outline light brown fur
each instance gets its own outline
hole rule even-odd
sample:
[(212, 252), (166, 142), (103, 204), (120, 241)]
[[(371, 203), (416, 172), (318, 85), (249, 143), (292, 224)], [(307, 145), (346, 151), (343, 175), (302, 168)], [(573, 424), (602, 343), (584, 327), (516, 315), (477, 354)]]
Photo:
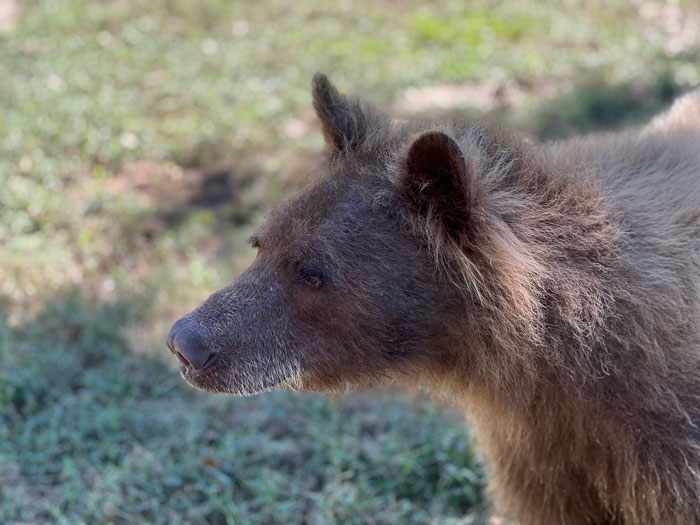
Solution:
[[(514, 244), (495, 258), (502, 267), (492, 285), (511, 289), (493, 292), (492, 297), (523, 297), (522, 303), (507, 298), (513, 309), (496, 304), (489, 308), (494, 331), (480, 351), (475, 351), (473, 336), (464, 337), (471, 362), (447, 370), (431, 371), (428, 381), (461, 398), (491, 467), (493, 493), (501, 506), (525, 523), (700, 523), (700, 337), (698, 333), (700, 293), (700, 92), (685, 96), (645, 128), (614, 134), (603, 134), (546, 146), (536, 146), (522, 155), (530, 161), (539, 157), (539, 162), (519, 172), (521, 192), (499, 187), (499, 180), (485, 194), (494, 196), (489, 206), (513, 211)], [(500, 346), (510, 362), (494, 367), (494, 348)], [(473, 381), (474, 355), (482, 358), (480, 380)], [(446, 258), (461, 258), (448, 250)]]

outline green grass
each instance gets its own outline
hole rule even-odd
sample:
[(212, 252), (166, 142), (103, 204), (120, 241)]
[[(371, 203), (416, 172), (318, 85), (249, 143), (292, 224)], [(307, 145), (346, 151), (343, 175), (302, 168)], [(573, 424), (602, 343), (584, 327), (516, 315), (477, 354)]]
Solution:
[[(390, 109), (409, 89), (441, 84), (498, 85), (519, 93), (512, 105), (496, 108), (491, 114), (545, 138), (636, 123), (668, 103), (676, 93), (700, 83), (700, 37), (691, 25), (700, 15), (694, 3), (668, 4), (570, 0), (554, 8), (543, 2), (507, 0), (485, 7), (483, 2), (323, 2), (319, 0), (248, 2), (177, 0), (29, 0), (21, 3), (15, 29), (0, 35), (0, 339), (0, 522), (36, 522), (353, 523), (445, 522), (463, 515), (481, 516), (485, 507), (482, 491), (484, 475), (460, 418), (425, 401), (375, 393), (339, 399), (276, 393), (250, 399), (209, 396), (187, 388), (168, 364), (162, 342), (171, 322), (240, 273), (254, 254), (244, 241), (270, 204), (288, 195), (311, 169), (323, 142), (310, 107), (309, 83), (314, 71), (326, 71), (340, 87)], [(477, 99), (449, 112), (472, 115), (483, 109)]]

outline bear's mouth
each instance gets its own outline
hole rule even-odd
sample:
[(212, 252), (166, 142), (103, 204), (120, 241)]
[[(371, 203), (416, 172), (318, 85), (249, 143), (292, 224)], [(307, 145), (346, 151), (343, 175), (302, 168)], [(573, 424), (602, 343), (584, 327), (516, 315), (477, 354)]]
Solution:
[(198, 370), (194, 370), (182, 364), (180, 368), (180, 374), (187, 383), (196, 388), (211, 393), (222, 393), (241, 396), (250, 396), (266, 392), (271, 390), (293, 388), (299, 381), (302, 371), (296, 366), (270, 367), (263, 370), (251, 371), (245, 367), (235, 368), (228, 366), (220, 366), (216, 363), (211, 366)]

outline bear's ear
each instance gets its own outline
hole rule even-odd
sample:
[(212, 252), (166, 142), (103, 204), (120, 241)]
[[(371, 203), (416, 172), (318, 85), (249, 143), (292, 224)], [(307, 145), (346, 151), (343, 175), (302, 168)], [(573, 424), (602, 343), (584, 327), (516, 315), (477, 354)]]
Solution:
[(473, 168), (467, 163), (459, 145), (445, 133), (438, 131), (431, 131), (421, 135), (411, 144), (404, 159), (398, 184), (398, 190), (407, 200), (415, 212), (426, 217), (430, 222), (441, 224), (449, 235), (457, 239), (467, 230), (472, 209), (475, 203), (476, 192)]
[(368, 119), (358, 101), (350, 100), (336, 89), (324, 74), (316, 73), (312, 80), (313, 105), (322, 125), (323, 133), (327, 144), (336, 152), (350, 152), (359, 148), (363, 142), (367, 132), (368, 124)]

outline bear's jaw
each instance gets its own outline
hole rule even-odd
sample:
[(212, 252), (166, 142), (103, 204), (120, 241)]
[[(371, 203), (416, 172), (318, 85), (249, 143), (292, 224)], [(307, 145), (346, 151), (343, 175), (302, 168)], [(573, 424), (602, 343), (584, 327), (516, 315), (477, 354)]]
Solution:
[(277, 389), (281, 390), (289, 388), (299, 383), (299, 377), (302, 373), (298, 364), (290, 363), (286, 365), (280, 365), (260, 370), (251, 371), (244, 368), (224, 367), (214, 367), (201, 371), (194, 371), (183, 366), (180, 367), (180, 375), (187, 383), (196, 388), (211, 393), (221, 393), (242, 396), (251, 396)]

